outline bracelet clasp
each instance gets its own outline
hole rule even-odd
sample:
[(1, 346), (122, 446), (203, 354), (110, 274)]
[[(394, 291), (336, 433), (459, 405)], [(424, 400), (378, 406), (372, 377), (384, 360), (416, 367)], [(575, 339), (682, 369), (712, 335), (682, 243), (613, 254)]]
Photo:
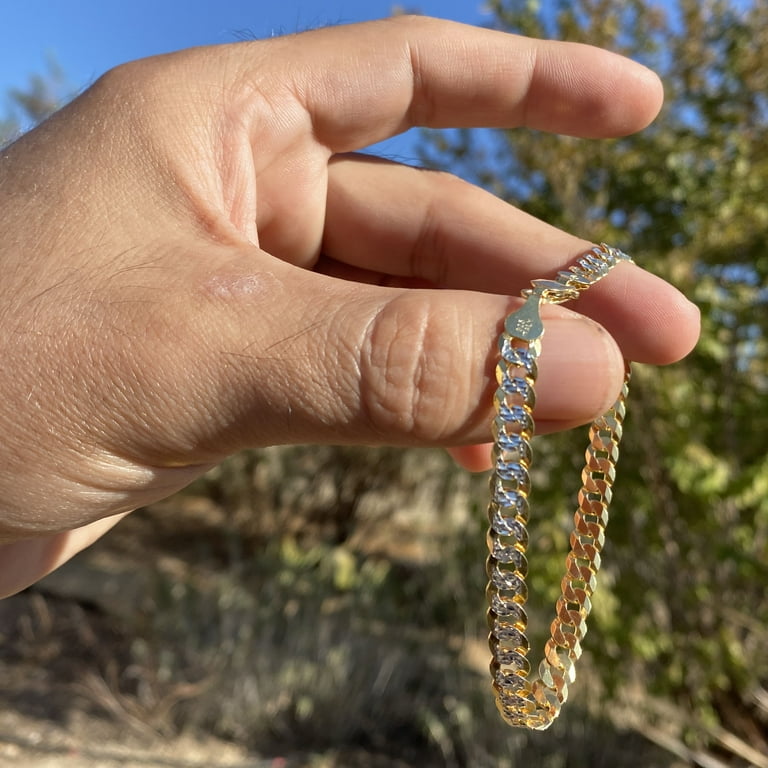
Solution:
[(521, 294), (526, 300), (522, 307), (509, 315), (505, 321), (505, 331), (509, 336), (528, 342), (533, 342), (541, 338), (544, 332), (544, 326), (540, 316), (540, 303), (560, 304), (579, 297), (579, 293), (577, 289), (552, 280), (533, 280), (532, 288), (523, 290)]

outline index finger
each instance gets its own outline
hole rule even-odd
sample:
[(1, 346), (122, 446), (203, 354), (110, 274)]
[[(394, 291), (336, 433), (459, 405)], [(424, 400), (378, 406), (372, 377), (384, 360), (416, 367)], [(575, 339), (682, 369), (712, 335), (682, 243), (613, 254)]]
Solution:
[(315, 136), (335, 153), (358, 149), (413, 127), (528, 127), (577, 136), (594, 138), (624, 135), (645, 127), (657, 114), (663, 97), (659, 77), (643, 66), (608, 51), (581, 44), (538, 40), (426, 17), (399, 17), (347, 27), (331, 27), (269, 42), (292, 47), (288, 71), (282, 66), (278, 76), (291, 78), (293, 91), (310, 115)]

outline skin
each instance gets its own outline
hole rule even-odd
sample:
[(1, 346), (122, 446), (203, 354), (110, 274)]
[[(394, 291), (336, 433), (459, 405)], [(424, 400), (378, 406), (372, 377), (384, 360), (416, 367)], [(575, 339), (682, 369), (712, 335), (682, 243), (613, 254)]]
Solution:
[[(296, 442), (451, 446), (455, 458), (472, 470), (486, 467), (495, 344), (502, 322), (531, 278), (553, 276), (592, 244), (536, 220), (457, 178), (353, 154), (366, 146), (412, 127), (519, 126), (597, 139), (643, 129), (659, 111), (663, 93), (657, 77), (645, 68), (605, 51), (581, 45), (539, 41), (416, 16), (328, 29), (264, 41), (190, 50), (125, 65), (109, 73), (60, 113), (0, 153), (0, 360), (0, 596), (14, 593), (53, 569), (104, 533), (127, 512), (175, 492), (233, 452), (247, 447)], [(621, 384), (624, 357), (657, 365), (677, 361), (694, 346), (698, 333), (698, 312), (676, 289), (636, 266), (622, 264), (578, 301), (578, 313), (563, 307), (548, 307), (536, 413), (538, 431), (560, 430), (589, 420), (612, 404)]]

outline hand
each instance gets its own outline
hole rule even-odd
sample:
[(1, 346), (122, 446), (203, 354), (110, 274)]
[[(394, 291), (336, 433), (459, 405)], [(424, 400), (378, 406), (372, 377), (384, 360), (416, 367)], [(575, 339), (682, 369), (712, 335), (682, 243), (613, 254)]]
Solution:
[[(113, 525), (123, 513), (171, 494), (229, 454), (247, 446), (295, 442), (468, 446), (488, 439), (495, 342), (502, 321), (524, 284), (567, 265), (590, 244), (525, 215), (479, 189), (451, 177), (349, 153), (414, 126), (516, 126), (594, 137), (621, 135), (644, 127), (660, 108), (661, 88), (654, 74), (620, 57), (585, 46), (532, 40), (425, 18), (402, 18), (263, 41), (193, 50), (133, 63), (110, 72), (59, 114), (3, 152), (0, 167), (0, 318), (0, 500), (0, 594), (11, 594), (51, 570)], [(548, 313), (548, 335), (540, 370), (537, 424), (550, 431), (588, 420), (611, 404), (621, 384), (622, 358), (665, 364), (689, 352), (698, 334), (698, 313), (675, 289), (637, 267), (623, 265), (578, 301), (579, 315), (557, 306)], [(467, 464), (476, 463), (471, 448), (458, 452)]]

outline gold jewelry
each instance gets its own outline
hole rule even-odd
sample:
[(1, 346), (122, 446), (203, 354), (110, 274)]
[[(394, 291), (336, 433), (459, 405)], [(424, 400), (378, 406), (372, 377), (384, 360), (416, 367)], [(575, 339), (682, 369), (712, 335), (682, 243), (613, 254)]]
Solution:
[(537, 677), (530, 678), (531, 667), (527, 657), (530, 647), (527, 637), (526, 588), (529, 504), (532, 452), (534, 389), (544, 327), (539, 312), (540, 303), (566, 303), (606, 276), (617, 263), (632, 259), (617, 249), (602, 244), (591, 249), (568, 270), (559, 272), (555, 280), (536, 280), (521, 294), (526, 300), (522, 307), (508, 316), (499, 341), (500, 359), (496, 369), (498, 388), (493, 398), (496, 415), (493, 424), (494, 441), (488, 540), (489, 556), (487, 560), (491, 671), (497, 706), (503, 719), (510, 725), (542, 730), (550, 726), (568, 697), (568, 684), (575, 680), (575, 665), (580, 655), (600, 560), (625, 412), (631, 368), (626, 364), (624, 386), (613, 407), (591, 425), (577, 509), (556, 612)]

